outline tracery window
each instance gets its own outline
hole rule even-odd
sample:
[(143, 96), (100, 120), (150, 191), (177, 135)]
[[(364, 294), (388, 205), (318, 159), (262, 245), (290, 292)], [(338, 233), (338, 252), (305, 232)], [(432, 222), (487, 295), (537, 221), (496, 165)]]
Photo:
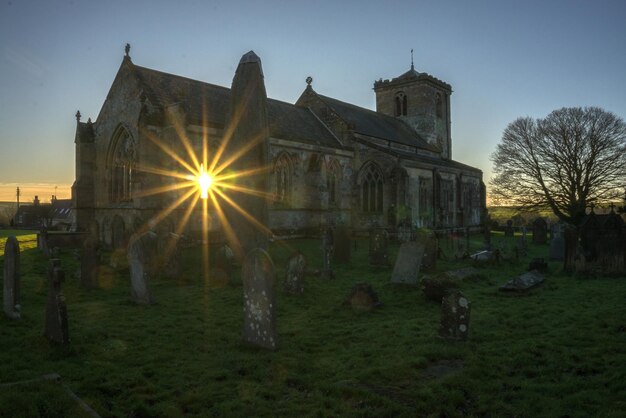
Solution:
[(276, 202), (283, 203), (287, 203), (290, 197), (291, 177), (291, 172), (288, 155), (283, 154), (279, 156), (276, 162), (274, 170), (275, 178), (275, 196)]
[(395, 98), (395, 116), (406, 116), (407, 114), (407, 106), (408, 102), (407, 97), (404, 93), (405, 92), (397, 92)]
[(407, 182), (408, 178), (406, 173), (403, 169), (397, 168), (392, 172), (390, 180), (392, 188), (391, 193), (391, 203), (398, 208), (406, 205), (406, 190)]
[(363, 170), (361, 178), (361, 200), (363, 212), (383, 212), (383, 177), (379, 168), (374, 164), (369, 164)]
[(132, 190), (133, 178), (137, 157), (137, 152), (135, 140), (124, 128), (119, 134), (116, 139), (110, 164), (110, 195), (111, 201), (115, 202), (128, 201), (132, 199)]

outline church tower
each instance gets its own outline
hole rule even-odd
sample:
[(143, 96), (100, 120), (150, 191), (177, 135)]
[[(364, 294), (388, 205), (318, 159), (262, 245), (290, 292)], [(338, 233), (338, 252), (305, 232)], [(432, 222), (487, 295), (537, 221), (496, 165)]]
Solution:
[(443, 158), (451, 159), (450, 106), (450, 97), (452, 90), (450, 85), (427, 74), (416, 71), (412, 62), (411, 69), (403, 74), (390, 80), (381, 79), (374, 82), (374, 90), (376, 94), (376, 110), (381, 113), (401, 119), (405, 122), (418, 134), (429, 143), (440, 148)]

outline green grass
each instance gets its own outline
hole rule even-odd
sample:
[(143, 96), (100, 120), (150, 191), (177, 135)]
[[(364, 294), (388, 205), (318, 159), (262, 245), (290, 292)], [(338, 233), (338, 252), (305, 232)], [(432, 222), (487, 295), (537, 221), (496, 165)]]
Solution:
[[(562, 275), (559, 263), (553, 263), (545, 284), (519, 297), (498, 292), (497, 287), (515, 274), (522, 273), (531, 257), (546, 255), (548, 246), (531, 246), (529, 258), (480, 267), (482, 278), (461, 283), (461, 289), (472, 302), (470, 338), (467, 342), (447, 342), (437, 339), (440, 305), (426, 300), (419, 288), (389, 284), (391, 270), (367, 266), (367, 241), (361, 240), (350, 264), (337, 265), (334, 282), (308, 276), (303, 296), (292, 296), (282, 293), (285, 263), (293, 248), (305, 253), (311, 267), (321, 267), (320, 241), (296, 240), (270, 249), (278, 271), (277, 290), (279, 349), (276, 353), (259, 350), (241, 343), (242, 287), (238, 275), (226, 286), (213, 285), (202, 280), (200, 251), (188, 248), (183, 255), (185, 270), (180, 280), (155, 279), (151, 286), (158, 304), (146, 307), (130, 304), (128, 272), (109, 273), (100, 290), (82, 290), (72, 274), (79, 266), (72, 251), (61, 252), (67, 278), (64, 289), (68, 307), (71, 346), (67, 349), (51, 346), (42, 335), (46, 295), (45, 271), (47, 262), (36, 248), (22, 250), (22, 321), (0, 320), (0, 384), (26, 380), (55, 372), (61, 375), (65, 384), (103, 417), (259, 416), (348, 417), (426, 416), (621, 417), (626, 409), (626, 278), (584, 278)], [(24, 398), (32, 400), (25, 416), (80, 416), (74, 405), (69, 406), (63, 392), (31, 386), (0, 387), (0, 416), (13, 416)], [(354, 312), (342, 303), (353, 284), (365, 281), (372, 284), (384, 305), (373, 312)], [(440, 271), (472, 264), (466, 261), (450, 259), (437, 264)], [(494, 243), (505, 242), (501, 235), (494, 233)], [(476, 250), (480, 244), (480, 236), (470, 243)], [(390, 251), (394, 259), (398, 247), (393, 246)]]

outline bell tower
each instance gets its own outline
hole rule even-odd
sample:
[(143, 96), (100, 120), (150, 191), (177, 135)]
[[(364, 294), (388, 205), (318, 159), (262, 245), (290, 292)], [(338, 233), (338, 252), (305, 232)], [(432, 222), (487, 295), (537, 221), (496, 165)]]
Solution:
[(450, 85), (428, 74), (416, 71), (412, 61), (410, 70), (399, 76), (390, 80), (381, 79), (374, 82), (374, 90), (376, 94), (376, 111), (402, 120), (408, 125), (420, 136), (429, 143), (439, 148), (443, 158), (451, 159), (450, 104), (450, 97), (452, 90)]

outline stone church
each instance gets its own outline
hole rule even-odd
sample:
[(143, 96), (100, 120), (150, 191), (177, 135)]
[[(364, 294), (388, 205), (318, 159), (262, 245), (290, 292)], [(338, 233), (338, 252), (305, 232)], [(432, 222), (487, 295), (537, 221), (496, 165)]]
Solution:
[[(294, 104), (263, 97), (260, 105), (267, 116), (267, 138), (263, 139), (267, 150), (268, 226), (277, 237), (317, 232), (322, 224), (347, 225), (358, 232), (375, 226), (392, 229), (402, 225), (440, 229), (479, 226), (485, 205), (485, 195), (481, 170), (452, 160), (450, 85), (428, 74), (416, 71), (411, 63), (411, 69), (396, 78), (375, 81), (376, 112), (316, 92), (309, 76), (305, 90)], [(219, 149), (232, 130), (229, 123), (237, 118), (231, 100), (231, 89), (135, 65), (130, 58), (128, 44), (126, 54), (96, 120), (83, 122), (77, 111), (76, 148), (76, 178), (72, 191), (75, 213), (75, 230), (87, 230), (96, 224), (104, 245), (116, 247), (133, 231), (145, 224), (156, 230), (193, 234), (202, 228), (201, 203), (192, 208), (193, 199), (183, 200), (185, 189), (156, 193), (185, 180), (167, 174), (189, 171), (173, 155), (189, 161), (192, 154), (202, 156), (204, 144), (208, 145), (209, 160)], [(218, 231), (221, 227), (214, 208), (209, 207), (209, 230)], [(261, 60), (251, 51), (242, 57), (240, 65)]]

